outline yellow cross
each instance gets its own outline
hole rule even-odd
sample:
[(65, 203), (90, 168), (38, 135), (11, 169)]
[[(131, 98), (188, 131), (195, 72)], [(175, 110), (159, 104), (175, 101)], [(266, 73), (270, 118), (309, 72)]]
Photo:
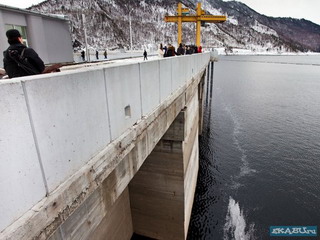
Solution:
[(182, 3), (178, 3), (177, 14), (176, 16), (165, 16), (165, 22), (177, 22), (178, 24), (178, 47), (182, 40), (182, 22), (196, 22), (196, 45), (199, 46), (201, 45), (201, 23), (206, 23), (204, 22), (213, 23), (221, 23), (226, 21), (226, 16), (220, 15), (206, 15), (204, 10), (201, 9), (201, 3), (197, 3), (196, 15), (189, 15), (190, 10), (187, 8), (182, 8)]

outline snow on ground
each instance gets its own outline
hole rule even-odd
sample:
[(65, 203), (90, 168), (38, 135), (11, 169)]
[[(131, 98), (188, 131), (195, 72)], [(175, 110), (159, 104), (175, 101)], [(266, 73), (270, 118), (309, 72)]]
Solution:
[(234, 16), (228, 16), (227, 19), (227, 21), (234, 25), (238, 25), (238, 21), (235, 17), (234, 19)]
[(226, 15), (221, 11), (223, 10), (219, 9), (213, 8), (211, 4), (206, 1), (201, 7), (206, 11), (208, 11), (210, 14), (215, 15)]
[(278, 37), (278, 35), (276, 31), (262, 24), (260, 24), (256, 19), (254, 25), (251, 26), (254, 30), (260, 33), (262, 33), (270, 35), (274, 35), (274, 36)]
[[(98, 60), (93, 52), (90, 56), (91, 61), (89, 62), (85, 61), (83, 62), (81, 58), (80, 53), (76, 53), (74, 54), (75, 64), (62, 67), (61, 70), (62, 71), (77, 69), (87, 67), (99, 66), (106, 65), (115, 64), (119, 65), (123, 64), (134, 63), (143, 62), (143, 52), (141, 51), (127, 52), (111, 51), (113, 52), (108, 52), (108, 58), (104, 60), (103, 52), (100, 53), (99, 58)], [(150, 52), (152, 53), (148, 53), (148, 60), (153, 60), (158, 59), (158, 56), (156, 52)]]
[(306, 53), (300, 52), (296, 52), (298, 53), (292, 52), (285, 52), (287, 51), (280, 52), (276, 50), (271, 50), (267, 51), (267, 50), (262, 48), (254, 51), (249, 49), (233, 48), (231, 52), (226, 53), (226, 51), (224, 47), (220, 48), (214, 48), (218, 53), (220, 55), (320, 55), (320, 53), (310, 52), (304, 52)]
[[(63, 71), (81, 68), (88, 67), (107, 65), (109, 66), (114, 64), (118, 65), (143, 62), (143, 51), (134, 51), (133, 53), (125, 52), (114, 51), (112, 52), (108, 52), (108, 58), (105, 60), (103, 54), (99, 55), (100, 60), (96, 60), (95, 53), (91, 55), (92, 62), (82, 62), (80, 55), (76, 53), (74, 58), (77, 59), (76, 64), (62, 67), (60, 71)], [(267, 51), (264, 49), (259, 49), (258, 51), (254, 51), (249, 49), (233, 48), (231, 54), (230, 52), (226, 53), (225, 48), (221, 46), (221, 48), (208, 49), (204, 49), (203, 48), (204, 52), (208, 52), (215, 51), (219, 55), (320, 55), (320, 53), (307, 52), (307, 53), (280, 52), (271, 50)], [(156, 52), (151, 52), (153, 53), (148, 53), (148, 60), (155, 60), (159, 58)]]

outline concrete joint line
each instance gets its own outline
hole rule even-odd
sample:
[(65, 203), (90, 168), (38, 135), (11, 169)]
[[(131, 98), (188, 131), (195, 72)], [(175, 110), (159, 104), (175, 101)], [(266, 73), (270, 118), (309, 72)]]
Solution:
[(106, 104), (107, 108), (107, 116), (109, 129), (109, 133), (110, 141), (112, 141), (112, 130), (111, 128), (110, 113), (108, 100), (107, 87), (107, 82), (105, 74), (106, 74), (106, 72), (104, 69), (103, 73), (105, 89)]
[(139, 82), (140, 96), (140, 102), (141, 116), (140, 114), (141, 118), (145, 117), (143, 115), (142, 100), (142, 91), (141, 76), (141, 65), (139, 62)]
[(160, 61), (158, 61), (159, 76), (159, 103), (161, 103), (161, 72), (160, 65)]
[(40, 167), (44, 185), (46, 193), (46, 197), (47, 196), (49, 195), (49, 191), (48, 184), (46, 179), (43, 165), (40, 152), (38, 141), (33, 120), (31, 111), (30, 106), (28, 95), (24, 81), (21, 81), (21, 83), (23, 91), (25, 98), (26, 105), (31, 128), (35, 146), (37, 154), (38, 160)]

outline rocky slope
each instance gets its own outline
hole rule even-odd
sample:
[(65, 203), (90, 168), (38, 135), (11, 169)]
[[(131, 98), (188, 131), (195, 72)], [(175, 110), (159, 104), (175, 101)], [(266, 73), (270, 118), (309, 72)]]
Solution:
[[(45, 13), (62, 14), (67, 15), (71, 21), (71, 29), (74, 46), (84, 47), (84, 34), (81, 14), (86, 15), (86, 26), (88, 38), (88, 43), (92, 48), (109, 49), (123, 48), (128, 49), (130, 44), (129, 35), (129, 13), (132, 19), (133, 39), (134, 48), (138, 49), (155, 47), (160, 43), (176, 43), (177, 28), (175, 23), (165, 23), (163, 19), (166, 14), (174, 15), (176, 7), (178, 1), (174, 0), (47, 0), (37, 5), (33, 6), (29, 10)], [(202, 43), (204, 47), (224, 47), (230, 51), (234, 48), (242, 48), (254, 51), (303, 51), (315, 51), (320, 52), (320, 26), (304, 19), (280, 18), (268, 17), (258, 13), (244, 4), (236, 1), (208, 0), (204, 2), (204, 8), (208, 14), (227, 15), (228, 21), (221, 24), (206, 24), (207, 26), (202, 28)], [(183, 42), (190, 44), (195, 43), (195, 23), (183, 23)], [(183, 4), (191, 9), (195, 9), (196, 0), (181, 0)]]

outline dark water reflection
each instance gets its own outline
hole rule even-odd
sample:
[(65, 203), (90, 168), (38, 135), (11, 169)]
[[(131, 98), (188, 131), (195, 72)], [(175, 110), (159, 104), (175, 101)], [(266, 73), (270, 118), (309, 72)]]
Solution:
[(195, 199), (189, 230), (188, 239), (269, 239), (269, 227), (273, 225), (317, 225), (320, 221), (320, 173), (320, 56), (305, 57), (280, 57), (238, 56), (221, 58), (219, 62), (215, 63), (213, 95), (212, 102), (208, 103), (205, 115), (205, 128), (203, 134), (200, 138), (200, 166)]

